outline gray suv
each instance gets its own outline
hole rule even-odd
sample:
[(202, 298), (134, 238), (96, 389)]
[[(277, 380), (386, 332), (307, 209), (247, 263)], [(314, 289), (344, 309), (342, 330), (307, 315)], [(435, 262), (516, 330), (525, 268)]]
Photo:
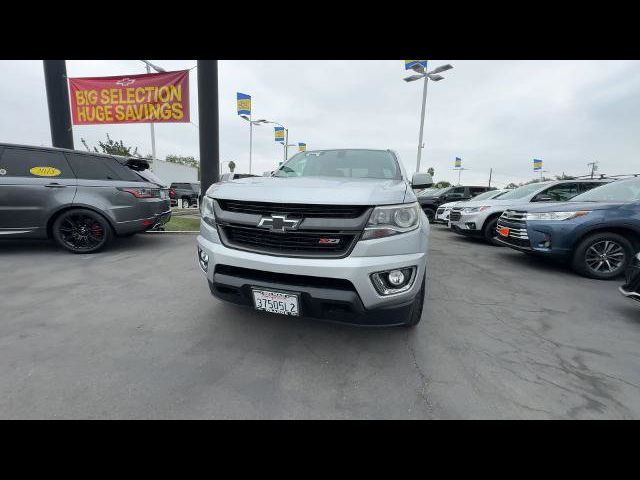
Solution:
[(168, 188), (152, 181), (153, 175), (146, 171), (150, 165), (144, 160), (53, 148), (0, 144), (0, 239), (23, 238), (52, 238), (61, 246), (74, 253), (93, 253), (106, 246), (113, 236), (128, 236), (166, 223), (170, 217)]
[(269, 177), (246, 178), (211, 185), (202, 201), (202, 219), (198, 244), (198, 260), (213, 295), (223, 300), (253, 307), (258, 310), (284, 315), (305, 316), (366, 325), (393, 325), (414, 326), (420, 321), (424, 302), (429, 232), (429, 221), (419, 205), (412, 188), (424, 188), (433, 184), (428, 174), (415, 174), (411, 183), (395, 153), (387, 150), (346, 149), (301, 152), (294, 156)]

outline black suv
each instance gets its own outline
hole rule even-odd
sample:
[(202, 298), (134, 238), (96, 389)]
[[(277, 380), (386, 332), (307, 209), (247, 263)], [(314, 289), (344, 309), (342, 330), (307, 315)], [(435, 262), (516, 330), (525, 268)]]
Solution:
[(200, 183), (173, 183), (169, 186), (175, 193), (172, 197), (171, 203), (180, 207), (185, 208), (197, 206), (198, 204), (200, 193)]
[(64, 149), (4, 144), (0, 144), (0, 238), (53, 238), (61, 246), (74, 253), (93, 253), (104, 247), (114, 235), (127, 236), (164, 224), (171, 217), (168, 189), (153, 180), (154, 176), (148, 171), (149, 165), (145, 159), (119, 157)]
[(417, 197), (421, 207), (427, 216), (430, 223), (433, 223), (436, 211), (439, 206), (445, 203), (466, 200), (470, 199), (475, 196), (490, 190), (495, 190), (495, 187), (481, 186), (452, 186), (435, 190), (430, 188), (421, 193), (419, 193)]

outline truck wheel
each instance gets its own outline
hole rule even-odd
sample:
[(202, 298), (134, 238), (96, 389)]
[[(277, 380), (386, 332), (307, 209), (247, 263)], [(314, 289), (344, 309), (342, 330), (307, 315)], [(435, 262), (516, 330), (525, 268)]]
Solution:
[(191, 203), (189, 199), (187, 198), (183, 198), (181, 203), (182, 203), (181, 207), (185, 209), (190, 207), (190, 203)]
[(420, 322), (422, 315), (424, 303), (425, 291), (426, 275), (426, 271), (423, 277), (423, 279), (421, 288), (415, 299), (410, 312), (406, 321), (402, 326), (410, 328), (416, 326)]
[(577, 273), (590, 278), (605, 280), (614, 278), (623, 274), (631, 261), (633, 254), (633, 248), (630, 242), (624, 237), (615, 233), (606, 232), (591, 235), (584, 239), (575, 250), (572, 262), (572, 267)]
[(494, 241), (494, 237), (496, 236), (496, 228), (498, 220), (498, 217), (487, 220), (483, 229), (483, 236), (486, 242), (492, 245), (502, 247), (504, 246)]
[(63, 212), (56, 220), (53, 225), (52, 230), (53, 237), (58, 244), (64, 248), (74, 253), (94, 253), (106, 246), (112, 238), (113, 234), (110, 224), (103, 216), (93, 211), (86, 209), (74, 209)]

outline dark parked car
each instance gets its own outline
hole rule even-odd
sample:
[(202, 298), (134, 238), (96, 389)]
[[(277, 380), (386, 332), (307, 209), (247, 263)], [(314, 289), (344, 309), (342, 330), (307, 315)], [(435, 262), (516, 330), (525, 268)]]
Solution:
[(640, 253), (637, 252), (626, 272), (626, 280), (624, 285), (619, 288), (620, 292), (625, 296), (640, 303)]
[(640, 177), (609, 183), (591, 190), (562, 203), (551, 203), (538, 207), (521, 205), (505, 211), (498, 221), (496, 241), (521, 251), (570, 261), (574, 269), (580, 274), (597, 279), (610, 279), (623, 274), (629, 265), (635, 252), (640, 251)]
[(146, 160), (53, 148), (0, 144), (0, 239), (23, 238), (52, 238), (61, 246), (74, 253), (93, 253), (104, 247), (115, 236), (127, 236), (144, 231), (167, 222), (170, 217), (168, 189), (149, 179), (153, 177)]
[(182, 183), (171, 183), (170, 188), (173, 192), (171, 200), (172, 206), (176, 205), (183, 208), (194, 207), (198, 205), (200, 193), (200, 183), (190, 183), (184, 182)]
[(432, 189), (428, 189), (418, 194), (417, 197), (421, 207), (427, 216), (430, 223), (433, 223), (437, 209), (441, 205), (446, 203), (471, 199), (473, 197), (490, 190), (495, 190), (495, 187), (479, 186), (454, 186), (436, 190)]

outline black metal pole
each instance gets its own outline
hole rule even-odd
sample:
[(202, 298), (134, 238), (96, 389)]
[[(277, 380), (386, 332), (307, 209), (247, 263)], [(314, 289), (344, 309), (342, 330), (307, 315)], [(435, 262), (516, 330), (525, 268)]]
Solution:
[(74, 149), (73, 134), (72, 129), (65, 60), (44, 60), (43, 63), (51, 132), (52, 144), (54, 147)]
[(200, 164), (201, 172), (201, 196), (214, 183), (218, 182), (219, 178), (219, 128), (218, 105), (218, 73), (216, 60), (197, 60), (198, 72), (198, 97), (199, 119)]

